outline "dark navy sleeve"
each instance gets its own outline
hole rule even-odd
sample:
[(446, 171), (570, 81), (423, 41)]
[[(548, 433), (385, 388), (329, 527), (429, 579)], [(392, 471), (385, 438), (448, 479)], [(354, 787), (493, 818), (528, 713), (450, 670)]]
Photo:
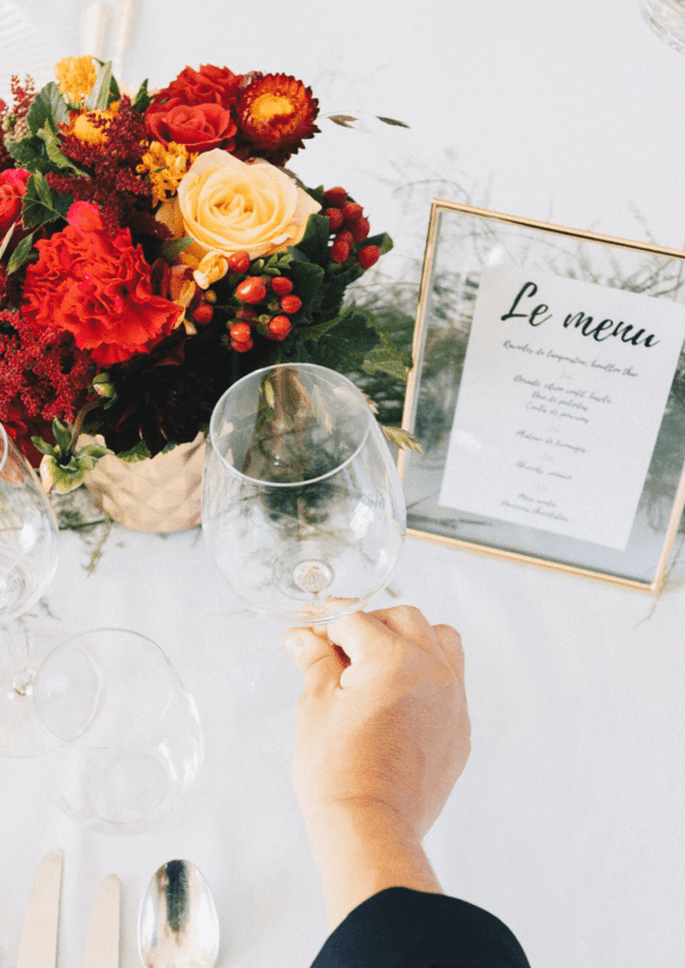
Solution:
[(358, 906), (330, 935), (311, 968), (531, 968), (517, 938), (498, 918), (480, 908), (452, 897), (397, 887), (381, 891)]

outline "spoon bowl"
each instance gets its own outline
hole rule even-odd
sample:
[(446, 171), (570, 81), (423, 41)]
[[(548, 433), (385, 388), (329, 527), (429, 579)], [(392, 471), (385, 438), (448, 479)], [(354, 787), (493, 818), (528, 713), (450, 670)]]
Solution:
[(149, 881), (141, 904), (138, 929), (140, 954), (145, 968), (214, 968), (219, 953), (219, 925), (215, 903), (207, 881), (195, 865), (185, 860), (172, 860), (158, 868)]

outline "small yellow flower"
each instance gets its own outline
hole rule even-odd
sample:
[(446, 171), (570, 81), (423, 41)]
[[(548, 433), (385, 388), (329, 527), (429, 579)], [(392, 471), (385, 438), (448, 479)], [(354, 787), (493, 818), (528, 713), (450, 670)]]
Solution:
[(152, 189), (152, 195), (154, 203), (163, 202), (176, 193), (178, 186), (192, 163), (197, 157), (196, 153), (190, 154), (184, 145), (171, 142), (166, 146), (156, 141), (152, 141), (137, 170), (139, 174), (148, 172)]
[(60, 92), (65, 95), (72, 101), (78, 103), (84, 101), (90, 93), (97, 78), (97, 69), (91, 56), (86, 55), (77, 57), (64, 57), (54, 66), (54, 72), (57, 79)]

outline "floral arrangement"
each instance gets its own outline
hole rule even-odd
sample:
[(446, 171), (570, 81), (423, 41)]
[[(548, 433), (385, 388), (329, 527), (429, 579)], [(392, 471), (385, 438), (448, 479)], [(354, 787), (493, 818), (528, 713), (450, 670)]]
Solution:
[[(194, 438), (207, 427), (214, 404), (233, 381), (252, 369), (290, 360), (315, 362), (343, 372), (380, 368), (395, 376), (406, 374), (404, 364), (369, 312), (344, 302), (346, 289), (393, 246), (387, 234), (372, 235), (362, 207), (340, 187), (307, 189), (284, 165), (317, 132), (318, 102), (303, 82), (282, 74), (235, 74), (225, 67), (186, 68), (166, 88), (151, 94), (145, 82), (135, 94), (122, 93), (108, 65), (88, 57), (64, 58), (55, 66), (56, 79), (36, 94), (31, 79), (12, 78), (12, 107), (0, 102), (4, 141), (0, 146), (0, 419), (31, 460), (59, 491), (78, 485), (100, 457), (111, 452), (127, 460), (145, 459)], [(97, 436), (97, 444), (78, 445), (82, 432)]]

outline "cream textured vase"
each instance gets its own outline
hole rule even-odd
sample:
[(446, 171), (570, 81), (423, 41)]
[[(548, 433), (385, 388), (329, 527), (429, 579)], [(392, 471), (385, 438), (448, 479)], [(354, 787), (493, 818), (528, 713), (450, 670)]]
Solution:
[(114, 456), (106, 456), (99, 461), (94, 469), (86, 474), (85, 484), (96, 504), (118, 523), (133, 530), (158, 532), (169, 532), (189, 529), (201, 524), (201, 491), (206, 435), (198, 434), (194, 441), (177, 446), (167, 453), (133, 463), (126, 462)]

